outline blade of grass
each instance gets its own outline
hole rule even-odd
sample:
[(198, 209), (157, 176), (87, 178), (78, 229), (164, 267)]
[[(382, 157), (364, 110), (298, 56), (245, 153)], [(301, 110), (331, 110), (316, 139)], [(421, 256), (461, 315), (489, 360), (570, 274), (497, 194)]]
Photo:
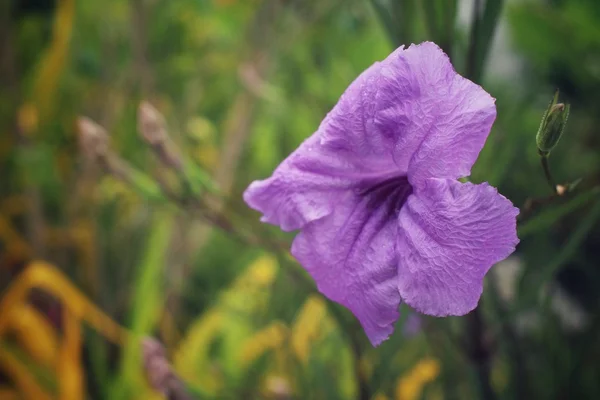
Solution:
[(389, 8), (389, 7), (384, 6), (380, 0), (371, 0), (370, 2), (377, 16), (381, 22), (383, 26), (385, 32), (389, 39), (391, 43), (395, 45), (398, 41), (399, 36), (400, 36), (398, 28)]
[(391, 2), (392, 6), (392, 13), (398, 25), (398, 36), (395, 45), (398, 46), (401, 44), (410, 45), (415, 39), (415, 24), (417, 21), (417, 14), (418, 10), (416, 0), (406, 0), (400, 1), (396, 0)]
[(440, 33), (440, 25), (437, 17), (438, 13), (437, 12), (438, 2), (430, 1), (425, 1), (421, 3), (422, 5), (425, 17), (425, 20), (430, 39), (436, 43), (439, 41)]
[(442, 13), (444, 21), (444, 38), (440, 45), (450, 58), (452, 60), (454, 60), (453, 47), (455, 35), (454, 34), (454, 30), (456, 18), (458, 8), (457, 0), (446, 0), (442, 2), (443, 6)]
[(111, 399), (130, 399), (133, 393), (139, 392), (138, 382), (143, 379), (141, 365), (141, 352), (139, 342), (142, 336), (151, 334), (158, 321), (160, 306), (163, 300), (162, 286), (165, 259), (169, 246), (172, 230), (174, 225), (172, 216), (164, 213), (157, 213), (150, 228), (146, 251), (133, 286), (134, 291), (130, 316), (129, 326), (133, 334), (129, 337), (121, 358), (118, 376), (111, 388)]
[(466, 69), (465, 73), (467, 77), (477, 83), (480, 83), (483, 76), (485, 62), (489, 52), (503, 6), (505, 0), (489, 0), (482, 4), (484, 0), (475, 0), (471, 25), (469, 47), (467, 55)]
[(586, 238), (588, 234), (600, 218), (600, 202), (597, 202), (590, 210), (585, 218), (583, 218), (581, 223), (562, 248), (555, 258), (540, 270), (537, 274), (537, 279), (532, 282), (527, 278), (527, 274), (523, 275), (519, 283), (519, 291), (521, 297), (517, 304), (519, 308), (528, 306), (533, 303), (541, 288), (552, 279), (558, 270), (575, 256), (581, 244)]

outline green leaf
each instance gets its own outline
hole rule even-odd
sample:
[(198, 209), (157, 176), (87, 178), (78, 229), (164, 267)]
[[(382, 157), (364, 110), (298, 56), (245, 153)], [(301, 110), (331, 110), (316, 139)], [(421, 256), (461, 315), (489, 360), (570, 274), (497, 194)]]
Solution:
[(162, 286), (165, 267), (166, 255), (169, 248), (173, 226), (173, 217), (164, 213), (156, 213), (150, 230), (145, 254), (139, 267), (133, 288), (134, 292), (128, 325), (133, 334), (123, 350), (118, 376), (111, 389), (111, 399), (129, 399), (138, 389), (135, 384), (140, 381), (135, 377), (143, 373), (141, 365), (141, 337), (151, 335), (157, 323), (164, 299)]
[(131, 172), (129, 178), (134, 190), (140, 195), (147, 200), (155, 202), (161, 202), (166, 200), (159, 186), (155, 181), (145, 174), (132, 168), (130, 171)]
[(533, 303), (538, 295), (541, 288), (553, 278), (557, 271), (574, 257), (584, 240), (600, 218), (600, 202), (596, 202), (583, 219), (565, 244), (560, 249), (553, 259), (537, 271), (531, 271), (533, 275), (532, 279), (529, 278), (530, 274), (524, 273), (519, 282), (519, 292), (520, 294), (519, 305), (525, 307)]
[(481, 0), (475, 0), (474, 13), (471, 27), (469, 48), (467, 58), (466, 77), (479, 84), (483, 76), (485, 62), (492, 44), (493, 37), (502, 11), (504, 0), (486, 0), (481, 17), (475, 14), (479, 12), (478, 6), (481, 6)]

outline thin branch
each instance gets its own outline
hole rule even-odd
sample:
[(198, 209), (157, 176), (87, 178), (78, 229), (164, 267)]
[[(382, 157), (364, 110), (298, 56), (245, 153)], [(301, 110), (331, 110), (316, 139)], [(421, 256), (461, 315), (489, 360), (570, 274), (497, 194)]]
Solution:
[(552, 190), (554, 194), (558, 194), (557, 190), (557, 186), (554, 179), (553, 178), (550, 169), (547, 155), (541, 155), (541, 162), (542, 166), (546, 179)]

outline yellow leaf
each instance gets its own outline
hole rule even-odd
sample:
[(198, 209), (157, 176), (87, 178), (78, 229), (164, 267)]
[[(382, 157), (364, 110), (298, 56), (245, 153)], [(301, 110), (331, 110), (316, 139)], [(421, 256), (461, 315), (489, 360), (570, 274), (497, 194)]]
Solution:
[(278, 271), (278, 263), (274, 256), (265, 254), (254, 261), (246, 270), (243, 274), (236, 279), (230, 288), (224, 292), (220, 299), (220, 303), (224, 308), (224, 310), (229, 312), (248, 313), (255, 311), (263, 306), (268, 298), (269, 293), (266, 289), (272, 284)]
[[(18, 339), (24, 348), (43, 364), (50, 364), (57, 358), (56, 370), (59, 383), (59, 400), (78, 400), (84, 398), (84, 375), (81, 363), (81, 350), (82, 344), (81, 321), (87, 321), (108, 339), (120, 344), (128, 333), (95, 306), (57, 270), (47, 263), (38, 261), (30, 264), (9, 287), (0, 302), (0, 336), (11, 329), (16, 330)], [(56, 356), (57, 341), (56, 334), (39, 313), (26, 303), (29, 291), (34, 288), (43, 289), (61, 301), (64, 307), (63, 320), (63, 339)], [(25, 367), (8, 352), (4, 351), (0, 356), (0, 364), (9, 369), (15, 382), (29, 398), (43, 400), (49, 397), (43, 393)]]
[[(193, 323), (186, 333), (174, 357), (174, 366), (182, 378), (195, 383), (204, 390), (215, 395), (223, 385), (223, 371), (227, 372), (228, 376), (234, 376), (242, 371), (238, 367), (240, 358), (242, 353), (243, 339), (253, 333), (252, 316), (256, 314), (268, 300), (270, 293), (268, 289), (275, 279), (278, 269), (277, 260), (271, 255), (265, 254), (256, 259), (220, 296), (215, 306), (206, 312), (197, 320)], [(218, 336), (224, 343), (218, 366), (211, 359), (209, 355), (210, 346)], [(252, 357), (251, 350), (247, 350), (247, 359)]]
[(262, 355), (269, 350), (276, 349), (282, 345), (288, 335), (288, 329), (282, 322), (276, 321), (265, 328), (261, 330), (245, 341), (240, 354), (240, 362), (242, 367), (246, 367)]
[(15, 334), (17, 340), (26, 352), (36, 361), (42, 365), (48, 367), (52, 366), (56, 359), (59, 343), (58, 334), (46, 318), (32, 306), (23, 303), (11, 308), (9, 316), (10, 321), (9, 324)]
[(63, 315), (63, 333), (64, 339), (60, 351), (57, 372), (59, 383), (60, 400), (79, 400), (84, 398), (84, 381), (83, 370), (81, 364), (81, 328), (79, 320), (72, 313), (67, 311)]
[(29, 290), (36, 287), (45, 290), (61, 301), (66, 308), (78, 318), (86, 321), (105, 337), (115, 343), (121, 344), (127, 335), (127, 331), (117, 324), (109, 317), (100, 310), (91, 302), (76, 288), (70, 282), (62, 273), (49, 264), (42, 261), (34, 261), (26, 268), (10, 286), (0, 303), (0, 336), (8, 328), (10, 311), (19, 304), (25, 300)]
[(323, 324), (327, 314), (325, 301), (319, 295), (310, 295), (299, 312), (294, 322), (292, 329), (292, 337), (291, 341), (292, 347), (298, 359), (305, 363), (308, 363), (311, 343), (315, 341), (324, 334)]
[(434, 380), (438, 376), (440, 371), (440, 367), (439, 363), (436, 359), (428, 358), (419, 362), (415, 369), (420, 377), (424, 382), (429, 382)]
[(0, 348), (0, 367), (9, 378), (11, 378), (15, 385), (26, 399), (45, 400), (52, 400), (52, 396), (45, 391), (39, 386), (34, 377), (28, 370), (26, 366), (21, 363), (13, 354), (1, 347)]
[(52, 39), (39, 64), (39, 69), (33, 87), (33, 101), (37, 104), (37, 109), (42, 119), (48, 116), (50, 112), (50, 108), (53, 103), (53, 97), (56, 91), (61, 71), (62, 71), (68, 52), (72, 32), (75, 9), (75, 0), (58, 0), (52, 32)]
[(26, 242), (12, 225), (9, 219), (0, 214), (0, 238), (5, 244), (7, 248), (7, 252), (11, 251), (11, 254), (15, 254), (19, 256), (26, 256), (31, 253), (30, 245)]
[(273, 283), (275, 277), (278, 269), (278, 264), (276, 258), (269, 254), (264, 254), (255, 260), (248, 268), (243, 275), (238, 278), (234, 284), (236, 288), (250, 285), (263, 287), (268, 286)]
[(399, 378), (396, 388), (396, 400), (418, 400), (425, 385), (434, 380), (439, 375), (440, 367), (439, 361), (431, 358), (427, 358), (418, 362), (416, 366), (407, 374)]
[(208, 352), (210, 345), (214, 339), (221, 330), (224, 319), (224, 315), (218, 310), (209, 310), (191, 325), (180, 345), (174, 357), (173, 365), (183, 379), (195, 382), (203, 389), (212, 394), (216, 393), (222, 384), (219, 378), (211, 368)]

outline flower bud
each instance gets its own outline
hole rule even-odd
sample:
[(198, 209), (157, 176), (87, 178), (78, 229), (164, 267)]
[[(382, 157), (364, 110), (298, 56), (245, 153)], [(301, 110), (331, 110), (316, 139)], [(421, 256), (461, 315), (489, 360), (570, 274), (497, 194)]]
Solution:
[(150, 337), (145, 337), (142, 342), (142, 349), (143, 363), (148, 381), (154, 390), (167, 395), (169, 391), (168, 385), (172, 374), (171, 368), (167, 360), (165, 350), (162, 344), (155, 339)]
[(144, 140), (151, 145), (159, 145), (167, 141), (168, 137), (165, 120), (161, 113), (148, 102), (142, 102), (138, 109), (138, 130)]
[(170, 167), (176, 170), (181, 171), (183, 167), (183, 161), (168, 134), (165, 118), (157, 109), (147, 102), (142, 102), (138, 109), (138, 130), (141, 136), (150, 146), (156, 154), (161, 162)]
[(83, 152), (89, 159), (94, 160), (104, 157), (109, 153), (109, 136), (105, 129), (87, 117), (79, 117), (77, 123), (79, 134), (79, 143)]
[(555, 147), (563, 133), (569, 114), (570, 104), (558, 103), (559, 91), (557, 90), (542, 119), (536, 138), (537, 147), (541, 155), (548, 155), (553, 148)]

